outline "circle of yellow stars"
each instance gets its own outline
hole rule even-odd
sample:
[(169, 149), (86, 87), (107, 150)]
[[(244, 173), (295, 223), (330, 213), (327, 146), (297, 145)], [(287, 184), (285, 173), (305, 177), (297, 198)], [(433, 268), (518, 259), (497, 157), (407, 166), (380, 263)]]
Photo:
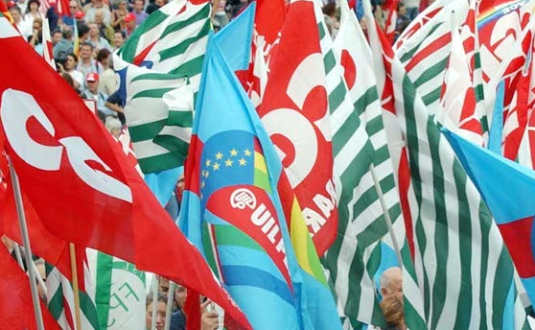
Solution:
[[(211, 172), (215, 172), (228, 167), (233, 167), (234, 165), (241, 166), (246, 166), (249, 161), (251, 161), (251, 157), (253, 156), (253, 151), (248, 148), (240, 151), (234, 148), (225, 153), (218, 151), (213, 157), (209, 157), (204, 161), (203, 168), (201, 174), (201, 188), (204, 188), (206, 185), (206, 181), (209, 177)], [(203, 194), (201, 192), (201, 199), (203, 198)]]

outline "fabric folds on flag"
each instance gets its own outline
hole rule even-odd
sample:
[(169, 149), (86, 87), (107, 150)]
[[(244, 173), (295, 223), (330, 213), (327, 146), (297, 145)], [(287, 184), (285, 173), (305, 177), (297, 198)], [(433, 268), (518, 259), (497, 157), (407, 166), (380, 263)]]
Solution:
[(533, 305), (535, 301), (535, 257), (534, 247), (532, 242), (534, 237), (533, 222), (535, 214), (534, 202), (535, 182), (535, 172), (519, 164), (505, 158), (487, 149), (482, 148), (445, 129), (443, 133), (447, 138), (468, 175), (481, 194), (495, 219), (513, 260), (522, 282)]
[[(230, 69), (217, 45), (213, 43), (209, 45), (203, 70), (204, 74), (199, 95), (190, 154), (186, 167), (186, 189), (182, 205), (181, 228), (211, 263), (229, 292), (246, 314), (255, 329), (333, 329), (340, 328), (339, 320), (334, 307), (334, 301), (326, 285), (317, 281), (299, 267), (290, 236), (279, 194), (279, 185), (284, 172), (273, 145), (245, 92)], [(226, 103), (219, 102), (224, 98)]]
[[(105, 129), (93, 113), (89, 112), (72, 88), (40, 58), (21, 37), (12, 37), (14, 29), (10, 27), (12, 31), (0, 30), (1, 61), (13, 64), (3, 70), (0, 76), (0, 114), (2, 121), (2, 130), (6, 138), (8, 153), (18, 174), (22, 190), (28, 197), (47, 230), (62, 239), (86, 247), (91, 247), (135, 264), (139, 269), (153, 272), (185, 285), (206, 296), (226, 310), (227, 314), (245, 327), (249, 326), (245, 316), (235, 305), (217, 280), (200, 254), (183, 235), (150, 191), (117, 143)], [(42, 86), (56, 90), (55, 94), (48, 93)]]
[[(0, 249), (0, 263), (2, 266), (2, 276), (0, 276), (0, 315), (2, 315), (2, 329), (9, 330), (18, 330), (22, 329), (37, 330), (37, 328), (31, 295), (29, 279), (6, 249), (2, 246)], [(61, 330), (43, 302), (39, 299), (45, 329), (50, 330)]]

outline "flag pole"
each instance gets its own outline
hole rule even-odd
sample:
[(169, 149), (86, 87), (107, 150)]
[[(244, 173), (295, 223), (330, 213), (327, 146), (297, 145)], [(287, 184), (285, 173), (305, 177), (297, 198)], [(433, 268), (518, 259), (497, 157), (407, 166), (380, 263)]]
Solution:
[(369, 170), (371, 172), (377, 194), (379, 198), (381, 206), (383, 210), (385, 218), (385, 221), (387, 225), (389, 233), (391, 237), (396, 256), (400, 267), (403, 265), (401, 253), (397, 239), (394, 232), (391, 218), (385, 201), (384, 196), (375, 172), (375, 168), (373, 164), (370, 164)]
[(156, 328), (156, 323), (158, 299), (158, 291), (160, 276), (155, 274), (154, 275), (153, 288), (152, 286), (153, 292), (152, 311), (151, 330), (155, 330)]
[(69, 243), (70, 258), (71, 262), (72, 279), (74, 299), (75, 320), (76, 324), (76, 330), (82, 330), (81, 323), (80, 307), (79, 292), (79, 287), (77, 269), (76, 255), (75, 250), (75, 246), (73, 243)]
[[(16, 172), (9, 156), (7, 157), (9, 164), (10, 173), (12, 180), (12, 184), (14, 191), (15, 202), (23, 244), (25, 251), (26, 264), (29, 265), (32, 263), (32, 254), (27, 227), (19, 182)], [(36, 283), (34, 279), (36, 278), (35, 269), (32, 267), (28, 267), (29, 273), (30, 274), (29, 278), (35, 317), (38, 330), (44, 330), (44, 326)]]
[(173, 304), (175, 291), (177, 286), (178, 285), (170, 281), (169, 286), (169, 291), (167, 303), (166, 317), (165, 321), (164, 330), (170, 330), (172, 311)]
[[(19, 265), (23, 271), (26, 271), (23, 262), (20, 249), (22, 248), (15, 242), (13, 242), (13, 246), (17, 261)], [(37, 270), (37, 269), (33, 260), (31, 264), (35, 271), (36, 276), (36, 280), (37, 280), (39, 285), (42, 289), (46, 297), (47, 295), (47, 290), (46, 286), (44, 282)]]

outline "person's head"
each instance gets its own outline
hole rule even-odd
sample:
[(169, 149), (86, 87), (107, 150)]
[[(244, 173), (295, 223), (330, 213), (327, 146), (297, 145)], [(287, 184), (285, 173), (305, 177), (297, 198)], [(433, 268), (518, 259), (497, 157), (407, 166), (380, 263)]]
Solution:
[(385, 319), (387, 323), (388, 329), (406, 330), (404, 318), (404, 314), (403, 303), (399, 297), (395, 296), (390, 296), (381, 300), (380, 306), (383, 312)]
[(127, 28), (131, 31), (135, 29), (136, 25), (136, 18), (134, 14), (133, 13), (129, 13), (129, 14), (125, 16), (124, 21), (126, 24)]
[(406, 15), (406, 8), (404, 4), (402, 3), (398, 3), (398, 9), (397, 7), (398, 17), (401, 17)]
[(55, 45), (60, 42), (63, 38), (63, 34), (62, 34), (61, 30), (57, 29), (58, 30), (54, 30), (54, 32), (52, 34), (52, 44)]
[(122, 129), (122, 125), (119, 119), (110, 116), (106, 118), (105, 122), (105, 126), (108, 131), (116, 138), (119, 138)]
[(92, 38), (98, 38), (99, 36), (99, 29), (97, 24), (96, 22), (94, 23), (89, 23), (88, 28), (89, 26), (89, 37)]
[(102, 49), (98, 52), (96, 60), (101, 63), (104, 68), (108, 68), (109, 66), (109, 61), (111, 53), (109, 50), (104, 48), (105, 49)]
[(35, 13), (38, 11), (40, 4), (39, 0), (29, 0), (26, 12), (30, 12)]
[(100, 25), (103, 23), (104, 19), (104, 12), (102, 8), (100, 8), (95, 11), (94, 22), (95, 24)]
[(179, 178), (177, 185), (177, 192), (176, 190), (177, 196), (177, 198), (180, 202), (182, 199), (183, 193), (185, 186), (184, 178), (184, 174), (182, 174)]
[(126, 37), (126, 35), (124, 31), (116, 31), (114, 34), (114, 44), (115, 48), (119, 48), (124, 44)]
[(61, 74), (62, 78), (73, 88), (74, 88), (74, 81), (71, 75), (67, 73), (65, 73), (65, 72)]
[(179, 284), (177, 284), (175, 291), (174, 299), (177, 307), (181, 310), (183, 310), (187, 295), (187, 288)]
[(381, 293), (384, 299), (391, 296), (395, 296), (402, 299), (402, 270), (398, 267), (392, 267), (384, 271), (381, 277), (380, 281), (381, 289)]
[(71, 15), (74, 15), (76, 12), (77, 11), (81, 9), (77, 1), (73, 0), (71, 0), (69, 3), (69, 8)]
[(68, 41), (71, 41), (72, 37), (72, 30), (69, 28), (65, 28), (62, 32), (62, 38)]
[(151, 329), (152, 319), (152, 315), (153, 309), (156, 309), (156, 330), (160, 330), (164, 329), (167, 307), (167, 301), (165, 297), (158, 295), (157, 301), (153, 303), (152, 293), (149, 293), (146, 298), (146, 328), (147, 330)]
[(127, 11), (127, 1), (123, 0), (121, 0), (118, 5), (118, 9), (122, 11)]
[(22, 13), (20, 8), (16, 5), (9, 8), (9, 11), (15, 23), (19, 23), (21, 21), (22, 17)]
[(41, 18), (35, 18), (33, 22), (32, 29), (34, 31), (38, 30), (40, 31), (42, 30), (43, 22)]
[(134, 10), (137, 14), (138, 13), (142, 12), (144, 5), (144, 1), (142, 0), (135, 0), (134, 3)]
[(155, 0), (155, 4), (159, 7), (163, 7), (165, 5), (165, 1), (163, 0)]
[(103, 8), (104, 5), (103, 0), (93, 0), (92, 3), (95, 8)]
[(324, 6), (322, 10), (325, 15), (330, 17), (334, 17), (336, 14), (336, 3), (334, 2), (329, 2)]
[(88, 38), (89, 34), (89, 28), (86, 24), (82, 24), (78, 26), (78, 37), (80, 41), (81, 42), (82, 42)]
[(81, 43), (79, 55), (81, 60), (87, 60), (91, 59), (93, 51), (93, 45), (89, 42), (84, 42), (82, 45)]
[(167, 279), (161, 276), (158, 276), (158, 290), (159, 294), (165, 297), (167, 297), (168, 293), (169, 293), (170, 281)]
[(76, 66), (78, 62), (78, 57), (73, 53), (69, 54), (68, 54), (65, 61), (64, 67), (66, 71), (70, 71), (74, 69)]
[(98, 94), (99, 80), (99, 75), (96, 73), (88, 73), (86, 76), (86, 85), (88, 90), (94, 95)]

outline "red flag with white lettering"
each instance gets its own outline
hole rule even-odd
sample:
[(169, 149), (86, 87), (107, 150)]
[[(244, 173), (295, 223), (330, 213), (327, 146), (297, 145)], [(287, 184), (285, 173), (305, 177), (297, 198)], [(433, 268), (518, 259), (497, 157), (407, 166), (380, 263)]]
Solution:
[(88, 110), (71, 87), (44, 62), (16, 32), (4, 18), (0, 17), (0, 62), (11, 64), (4, 67), (0, 74), (0, 114), (2, 130), (5, 135), (8, 153), (19, 176), (21, 188), (28, 197), (42, 222), (51, 233), (67, 241), (83, 246), (91, 247), (133, 263), (141, 270), (151, 271), (191, 288), (213, 300), (244, 327), (249, 327), (248, 321), (216, 279), (198, 250), (190, 244), (155, 198), (120, 148), (93, 113)]
[[(291, 21), (287, 19), (283, 29), (281, 41), (272, 66), (263, 101), (258, 108), (258, 112), (273, 142), (277, 148), (288, 177), (298, 201), (319, 255), (323, 254), (333, 241), (337, 230), (337, 210), (333, 202), (333, 155), (326, 86), (326, 78), (320, 44), (319, 33), (312, 2), (300, 1), (293, 4), (302, 7), (299, 19)], [(305, 35), (299, 31), (307, 31)]]

